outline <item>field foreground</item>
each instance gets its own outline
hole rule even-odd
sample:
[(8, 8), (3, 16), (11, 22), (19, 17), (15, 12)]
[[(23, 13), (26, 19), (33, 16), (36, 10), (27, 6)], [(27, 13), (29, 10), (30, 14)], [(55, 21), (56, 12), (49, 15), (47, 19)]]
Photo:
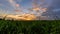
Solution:
[(36, 21), (38, 20), (34, 21), (15, 21), (11, 20), (13, 21), (7, 20), (0, 20), (0, 34), (60, 34), (60, 20), (51, 20), (53, 21), (49, 20), (51, 21), (46, 20), (48, 21), (45, 20), (41, 21), (43, 20), (38, 21), (40, 20)]

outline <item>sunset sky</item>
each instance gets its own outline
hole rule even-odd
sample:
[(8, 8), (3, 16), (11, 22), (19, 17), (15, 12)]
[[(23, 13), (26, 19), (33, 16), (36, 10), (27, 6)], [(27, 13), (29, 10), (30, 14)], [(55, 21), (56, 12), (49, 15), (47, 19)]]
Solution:
[[(24, 11), (22, 12), (28, 12), (27, 8), (28, 10), (28, 8), (32, 8), (32, 2), (34, 1), (30, 0), (0, 0), (0, 14), (3, 13), (8, 13), (6, 14), (14, 13), (14, 11), (16, 8), (16, 6), (14, 5), (19, 4), (19, 7), (18, 8), (22, 10)], [(38, 0), (36, 1), (40, 4), (44, 4), (45, 3), (48, 5), (43, 7), (49, 7), (51, 5), (52, 1), (53, 0), (43, 0), (45, 2), (41, 2), (42, 0)]]

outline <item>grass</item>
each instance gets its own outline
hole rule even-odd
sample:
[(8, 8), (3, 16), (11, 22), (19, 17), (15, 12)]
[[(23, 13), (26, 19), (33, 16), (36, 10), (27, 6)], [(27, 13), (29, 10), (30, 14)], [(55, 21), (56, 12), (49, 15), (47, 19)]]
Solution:
[(51, 21), (46, 20), (42, 20), (30, 21), (15, 21), (11, 20), (13, 21), (7, 20), (0, 20), (0, 34), (60, 34), (60, 20), (49, 20)]

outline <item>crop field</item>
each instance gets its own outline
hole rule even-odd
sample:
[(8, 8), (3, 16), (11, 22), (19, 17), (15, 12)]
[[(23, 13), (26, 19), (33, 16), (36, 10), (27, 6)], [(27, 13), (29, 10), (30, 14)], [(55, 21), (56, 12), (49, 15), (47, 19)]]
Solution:
[(46, 20), (41, 20), (29, 21), (15, 21), (11, 20), (13, 21), (7, 20), (0, 20), (0, 34), (60, 34), (60, 20), (48, 20), (50, 21)]

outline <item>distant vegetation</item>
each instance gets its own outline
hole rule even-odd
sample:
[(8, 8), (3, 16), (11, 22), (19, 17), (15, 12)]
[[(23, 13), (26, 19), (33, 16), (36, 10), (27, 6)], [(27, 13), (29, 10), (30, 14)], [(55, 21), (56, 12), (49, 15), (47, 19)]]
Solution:
[(60, 34), (60, 20), (56, 20), (50, 21), (52, 20), (48, 21), (45, 20), (41, 21), (43, 20), (38, 21), (40, 20), (36, 21), (38, 20), (34, 21), (15, 21), (11, 20), (13, 21), (7, 20), (1, 20), (0, 18), (0, 34)]

